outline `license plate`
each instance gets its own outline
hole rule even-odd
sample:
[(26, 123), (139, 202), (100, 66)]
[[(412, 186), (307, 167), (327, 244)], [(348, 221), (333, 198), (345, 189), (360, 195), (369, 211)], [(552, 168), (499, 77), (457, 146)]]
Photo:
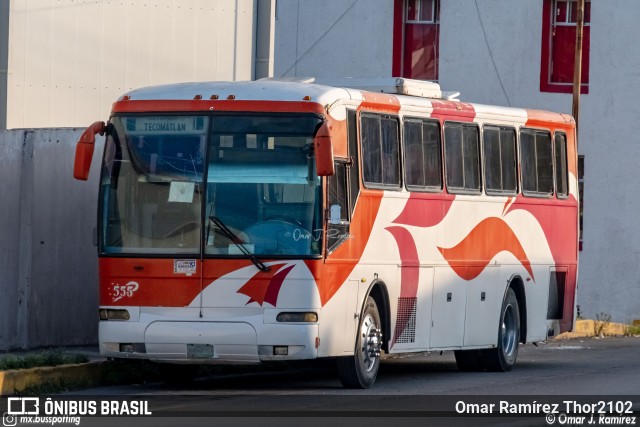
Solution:
[(191, 359), (209, 359), (213, 358), (213, 345), (207, 344), (187, 344), (187, 357)]

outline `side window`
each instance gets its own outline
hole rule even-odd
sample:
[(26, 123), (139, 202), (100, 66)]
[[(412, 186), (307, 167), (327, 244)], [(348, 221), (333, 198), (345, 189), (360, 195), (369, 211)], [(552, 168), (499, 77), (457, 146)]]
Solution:
[(380, 122), (378, 116), (366, 115), (362, 115), (361, 120), (361, 143), (363, 158), (363, 180), (365, 184), (373, 184), (382, 182), (382, 168), (380, 148)]
[(484, 163), (485, 169), (485, 182), (487, 194), (515, 194), (517, 190), (516, 151), (516, 138), (514, 129), (506, 127), (485, 126), (483, 130)]
[(555, 133), (555, 165), (556, 193), (559, 198), (564, 198), (568, 197), (568, 184), (567, 151), (566, 135), (562, 133)]
[(413, 118), (408, 118), (404, 120), (405, 168), (405, 178), (407, 189), (415, 191), (438, 190), (442, 189), (441, 165), (440, 130), (438, 121), (429, 121)]
[(382, 125), (382, 160), (383, 184), (395, 187), (400, 187), (400, 173), (399, 150), (400, 141), (399, 140), (399, 125), (396, 119), (389, 117), (382, 117), (381, 121)]
[(395, 117), (370, 114), (363, 114), (361, 120), (361, 140), (363, 163), (363, 179), (367, 186), (383, 188), (400, 188), (399, 138), (398, 121)]
[(480, 193), (479, 155), (479, 134), (478, 129), (475, 125), (471, 125), (458, 123), (445, 123), (445, 153), (447, 188), (452, 193)]
[(544, 131), (531, 129), (522, 129), (520, 136), (520, 150), (522, 170), (522, 187), (524, 195), (537, 196), (551, 196), (553, 193), (553, 178), (552, 155), (551, 137), (548, 131)]
[(344, 162), (335, 162), (335, 174), (328, 177), (327, 183), (328, 201), (329, 209), (327, 231), (327, 247), (329, 251), (335, 249), (348, 236), (349, 224), (348, 195), (347, 197), (347, 164)]

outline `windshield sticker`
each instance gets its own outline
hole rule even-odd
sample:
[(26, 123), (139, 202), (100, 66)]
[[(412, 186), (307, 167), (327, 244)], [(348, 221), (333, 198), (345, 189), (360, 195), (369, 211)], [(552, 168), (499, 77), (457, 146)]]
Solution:
[(195, 183), (191, 182), (186, 182), (172, 181), (170, 186), (169, 197), (168, 201), (171, 202), (188, 203), (192, 203), (194, 194), (195, 187)]
[(174, 274), (185, 274), (189, 276), (196, 273), (196, 259), (186, 259), (188, 260), (180, 259), (174, 259)]

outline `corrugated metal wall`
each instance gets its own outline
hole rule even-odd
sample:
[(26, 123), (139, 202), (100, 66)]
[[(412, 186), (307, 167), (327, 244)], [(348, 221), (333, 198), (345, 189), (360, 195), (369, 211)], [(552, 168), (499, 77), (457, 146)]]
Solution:
[(257, 0), (135, 0), (121, 1), (99, 0), (10, 0), (7, 128), (66, 126), (85, 126), (98, 119), (106, 119), (114, 100), (126, 91), (143, 86), (182, 81), (219, 80), (251, 80), (254, 72)]
[(21, 220), (20, 207), (21, 197), (22, 143), (24, 139), (24, 132), (20, 131), (10, 132), (0, 130), (0, 182), (4, 183), (0, 187), (0, 350), (17, 346), (19, 341), (17, 332), (18, 314), (18, 309), (21, 305), (19, 289), (20, 239), (20, 226)]
[(97, 249), (93, 244), (97, 212), (97, 195), (100, 158), (103, 150), (103, 138), (98, 139), (89, 182), (75, 181), (72, 175), (75, 145), (82, 129), (39, 129), (30, 130), (0, 131), (0, 296), (0, 350), (15, 348), (29, 348), (54, 345), (79, 345), (97, 342), (97, 314), (98, 298), (97, 275)]

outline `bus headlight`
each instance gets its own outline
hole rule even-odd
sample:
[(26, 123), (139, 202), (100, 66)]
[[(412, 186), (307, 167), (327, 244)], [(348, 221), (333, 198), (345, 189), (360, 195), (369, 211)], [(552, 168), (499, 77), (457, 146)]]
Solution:
[(318, 317), (317, 313), (313, 312), (282, 312), (277, 315), (276, 320), (279, 322), (301, 322), (314, 323), (318, 321)]
[(99, 309), (99, 317), (101, 321), (110, 320), (130, 320), (130, 315), (128, 310), (122, 309)]

